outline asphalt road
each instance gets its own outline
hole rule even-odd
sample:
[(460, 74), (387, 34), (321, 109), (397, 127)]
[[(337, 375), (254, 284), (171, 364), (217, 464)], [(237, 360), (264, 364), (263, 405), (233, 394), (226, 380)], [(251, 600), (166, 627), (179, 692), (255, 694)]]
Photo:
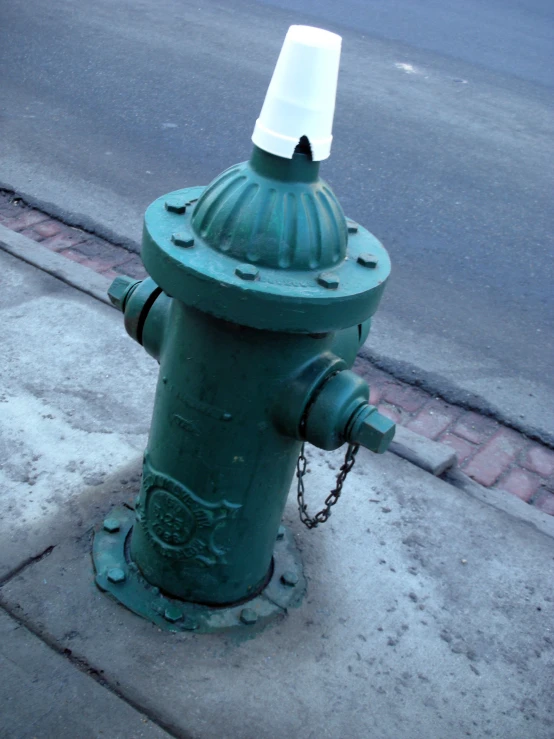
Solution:
[(156, 196), (180, 187), (207, 183), (224, 168), (249, 156), (250, 136), (286, 30), (291, 23), (319, 24), (344, 36), (332, 157), (321, 168), (349, 215), (372, 230), (390, 250), (394, 273), (369, 346), (396, 373), (425, 381), (453, 399), (469, 399), (523, 429), (553, 441), (554, 385), (552, 202), (553, 171), (552, 66), (554, 6), (543, 0), (515, 1), (385, 0), (238, 2), (166, 0), (101, 0), (93, 2), (15, 0), (0, 7), (0, 181), (74, 221), (139, 242), (143, 210)]

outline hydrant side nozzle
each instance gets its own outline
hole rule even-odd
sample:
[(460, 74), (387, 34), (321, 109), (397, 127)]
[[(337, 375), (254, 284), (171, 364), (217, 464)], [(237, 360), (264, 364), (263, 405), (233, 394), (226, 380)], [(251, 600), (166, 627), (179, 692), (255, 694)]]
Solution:
[(323, 385), (315, 390), (313, 399), (307, 409), (304, 421), (304, 432), (305, 440), (322, 449), (331, 450), (339, 448), (347, 439), (346, 433), (351, 419), (357, 416), (360, 410), (368, 405), (369, 395), (369, 389), (365, 381), (350, 370), (346, 369), (336, 373), (324, 381)]
[(382, 454), (387, 450), (394, 437), (396, 428), (395, 423), (387, 417), (380, 413), (374, 406), (367, 404), (360, 409), (351, 420), (347, 432), (347, 439), (351, 443), (360, 445), (375, 453)]
[(395, 424), (369, 403), (369, 389), (365, 381), (350, 370), (341, 370), (326, 380), (321, 388), (316, 389), (314, 399), (307, 409), (304, 424), (305, 439), (319, 448), (330, 450), (338, 448), (345, 442), (360, 445), (375, 453), (384, 453), (392, 441), (395, 431)]
[(150, 355), (159, 360), (162, 346), (165, 335), (165, 328), (172, 299), (150, 278), (139, 280), (123, 275), (115, 278), (108, 290), (108, 295), (112, 304), (124, 313), (124, 323), (127, 333), (136, 341), (143, 346)]
[(326, 351), (302, 367), (292, 378), (288, 378), (281, 391), (277, 395), (274, 409), (274, 422), (279, 431), (287, 436), (298, 439), (302, 439), (301, 426), (307, 407), (313, 399), (317, 389), (324, 385), (326, 379), (347, 367), (345, 360), (331, 352)]

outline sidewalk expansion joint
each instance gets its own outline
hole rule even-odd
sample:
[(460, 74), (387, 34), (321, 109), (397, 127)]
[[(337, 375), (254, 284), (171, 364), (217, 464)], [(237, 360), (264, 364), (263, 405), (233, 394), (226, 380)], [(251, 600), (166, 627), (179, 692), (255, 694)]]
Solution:
[(0, 579), (0, 588), (13, 578), (21, 573), (28, 567), (40, 561), (51, 554), (55, 547), (55, 545), (49, 546), (43, 551), (37, 555), (29, 557), (19, 564)]
[(0, 607), (21, 627), (30, 632), (54, 652), (68, 660), (72, 665), (82, 673), (87, 675), (102, 687), (112, 693), (118, 698), (154, 724), (176, 739), (193, 739), (192, 735), (169, 724), (155, 712), (147, 709), (137, 701), (125, 694), (113, 683), (103, 675), (104, 671), (95, 667), (82, 657), (74, 653), (71, 649), (64, 647), (48, 634), (35, 626), (28, 618), (17, 612), (21, 606), (11, 607), (5, 602), (0, 591)]

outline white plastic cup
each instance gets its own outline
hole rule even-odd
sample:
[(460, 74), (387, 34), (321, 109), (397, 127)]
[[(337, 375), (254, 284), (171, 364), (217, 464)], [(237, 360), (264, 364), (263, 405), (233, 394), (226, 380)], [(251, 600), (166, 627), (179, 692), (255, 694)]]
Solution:
[(289, 28), (272, 77), (259, 118), (256, 122), (252, 138), (253, 143), (260, 148), (278, 156), (291, 159), (300, 140), (304, 136), (308, 138), (314, 162), (326, 159), (330, 154), (338, 74), (342, 39), (339, 35), (316, 27), (294, 25)]

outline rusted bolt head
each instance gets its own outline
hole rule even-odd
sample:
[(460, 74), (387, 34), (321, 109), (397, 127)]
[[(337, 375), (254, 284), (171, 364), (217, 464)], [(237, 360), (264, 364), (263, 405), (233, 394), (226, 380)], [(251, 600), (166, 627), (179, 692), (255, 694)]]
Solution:
[(327, 289), (338, 289), (340, 282), (338, 276), (332, 273), (321, 273), (317, 279), (318, 284)]
[(103, 523), (103, 527), (106, 532), (111, 533), (115, 533), (119, 531), (120, 527), (120, 522), (115, 518), (111, 517), (105, 519)]
[(112, 304), (118, 309), (123, 312), (124, 311), (125, 303), (133, 287), (138, 284), (140, 281), (125, 275), (122, 275), (115, 278), (108, 289), (108, 296)]
[(252, 281), (256, 280), (259, 276), (259, 272), (258, 268), (253, 265), (249, 264), (240, 264), (235, 270), (235, 274), (240, 278), (247, 281)]
[(256, 623), (258, 619), (258, 615), (254, 610), (249, 608), (241, 609), (240, 620), (247, 625), (252, 625)]
[(186, 212), (187, 202), (182, 200), (181, 198), (172, 198), (165, 201), (165, 207), (167, 211), (173, 213), (182, 214)]
[(177, 233), (173, 233), (171, 237), (171, 241), (177, 246), (188, 248), (194, 246), (194, 239), (189, 232), (179, 232)]
[(285, 585), (290, 587), (294, 587), (298, 583), (299, 579), (298, 575), (292, 571), (285, 571), (281, 577), (281, 582)]
[(163, 615), (165, 620), (171, 623), (175, 623), (180, 620), (183, 616), (182, 610), (177, 606), (173, 605), (169, 605), (165, 610)]
[(365, 267), (370, 268), (374, 268), (378, 265), (378, 260), (376, 256), (368, 253), (360, 254), (357, 259), (357, 263)]
[(107, 579), (111, 582), (116, 584), (124, 582), (126, 578), (125, 572), (120, 568), (116, 567), (110, 569), (107, 574)]

